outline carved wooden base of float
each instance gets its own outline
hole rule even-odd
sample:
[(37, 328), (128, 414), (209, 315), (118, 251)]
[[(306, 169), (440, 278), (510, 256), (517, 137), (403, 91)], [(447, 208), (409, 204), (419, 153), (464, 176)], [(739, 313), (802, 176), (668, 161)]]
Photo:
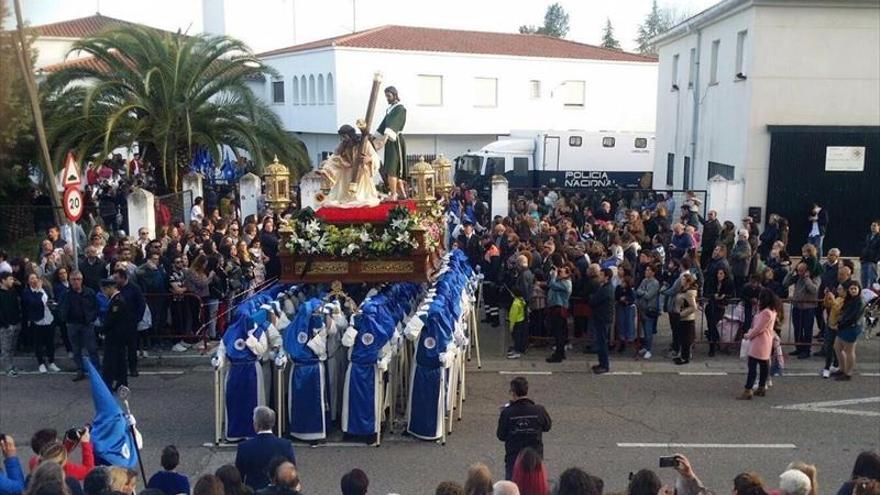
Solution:
[(329, 283), (337, 280), (347, 284), (352, 283), (427, 282), (434, 269), (430, 254), (422, 253), (396, 258), (349, 260), (317, 256), (309, 259), (295, 258), (291, 255), (279, 254), (282, 267), (280, 281), (292, 283)]

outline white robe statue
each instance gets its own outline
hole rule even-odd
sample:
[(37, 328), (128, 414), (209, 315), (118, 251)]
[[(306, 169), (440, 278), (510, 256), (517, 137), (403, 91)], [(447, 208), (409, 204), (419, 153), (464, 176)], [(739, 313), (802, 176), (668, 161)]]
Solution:
[(380, 201), (379, 193), (376, 188), (374, 178), (378, 173), (380, 165), (380, 159), (371, 142), (367, 144), (367, 152), (361, 161), (362, 170), (354, 187), (351, 187), (354, 174), (352, 170), (355, 154), (359, 152), (360, 143), (350, 145), (350, 141), (343, 141), (334, 153), (320, 165), (319, 172), (331, 182), (332, 186), (325, 200), (321, 202), (321, 206), (346, 207), (369, 207), (378, 205)]

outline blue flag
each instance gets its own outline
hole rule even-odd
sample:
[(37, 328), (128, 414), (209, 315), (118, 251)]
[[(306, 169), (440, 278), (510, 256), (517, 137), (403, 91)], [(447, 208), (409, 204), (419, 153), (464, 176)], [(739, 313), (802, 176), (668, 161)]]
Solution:
[(91, 385), (95, 414), (91, 430), (91, 438), (95, 454), (99, 461), (111, 465), (135, 469), (138, 465), (137, 451), (131, 430), (124, 414), (116, 399), (88, 358), (84, 359)]

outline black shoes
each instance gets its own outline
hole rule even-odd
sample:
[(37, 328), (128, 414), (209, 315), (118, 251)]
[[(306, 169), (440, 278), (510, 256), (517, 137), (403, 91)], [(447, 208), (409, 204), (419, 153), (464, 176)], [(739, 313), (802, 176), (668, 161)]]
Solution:
[(551, 363), (559, 363), (565, 360), (565, 356), (557, 353), (555, 353), (547, 358), (546, 357), (546, 362)]
[(685, 365), (689, 363), (689, 360), (681, 359), (683, 358), (677, 357), (679, 358), (675, 358), (674, 361), (673, 361), (675, 365)]
[(72, 380), (73, 382), (77, 382), (85, 380), (87, 377), (87, 375), (81, 371), (77, 373), (77, 374)]
[(597, 375), (601, 375), (602, 374), (607, 373), (610, 371), (606, 368), (602, 367), (598, 365), (595, 365), (591, 367), (592, 372)]

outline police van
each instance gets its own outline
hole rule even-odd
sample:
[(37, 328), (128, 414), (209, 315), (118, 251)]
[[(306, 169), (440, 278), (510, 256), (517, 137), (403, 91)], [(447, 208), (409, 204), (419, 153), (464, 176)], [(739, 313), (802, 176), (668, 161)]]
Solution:
[(491, 177), (501, 174), (507, 178), (510, 188), (537, 188), (542, 187), (603, 189), (607, 188), (646, 189), (651, 187), (655, 139), (652, 132), (604, 131), (536, 131), (520, 130), (499, 138), (476, 152), (470, 152), (455, 158), (455, 183), (485, 192), (491, 189)]

